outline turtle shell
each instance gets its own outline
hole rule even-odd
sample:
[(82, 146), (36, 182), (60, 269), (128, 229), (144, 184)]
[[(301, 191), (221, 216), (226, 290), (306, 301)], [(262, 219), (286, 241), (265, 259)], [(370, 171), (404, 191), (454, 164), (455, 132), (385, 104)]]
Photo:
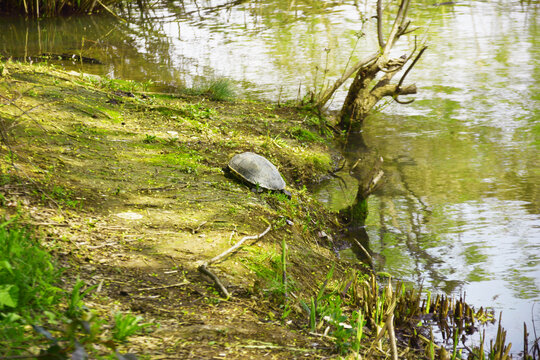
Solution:
[(272, 163), (262, 156), (251, 152), (245, 152), (235, 155), (230, 161), (228, 166), (232, 173), (233, 173), (245, 181), (252, 184), (268, 190), (284, 190), (286, 185), (286, 184), (278, 170)]

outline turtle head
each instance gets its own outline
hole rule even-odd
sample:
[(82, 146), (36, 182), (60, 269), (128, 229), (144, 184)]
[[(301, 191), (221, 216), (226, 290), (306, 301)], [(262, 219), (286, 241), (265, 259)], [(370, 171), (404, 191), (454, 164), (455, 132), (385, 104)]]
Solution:
[(286, 195), (289, 200), (293, 197), (292, 196), (291, 192), (285, 189), (284, 189), (282, 190), (281, 190), (284, 195)]

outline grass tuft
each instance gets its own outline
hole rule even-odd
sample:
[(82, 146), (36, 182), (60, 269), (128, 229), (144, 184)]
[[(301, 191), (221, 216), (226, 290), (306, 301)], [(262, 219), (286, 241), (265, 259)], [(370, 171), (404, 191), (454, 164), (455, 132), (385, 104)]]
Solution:
[(232, 81), (226, 78), (217, 78), (217, 79), (206, 81), (208, 82), (202, 82), (201, 84), (190, 89), (186, 89), (185, 92), (191, 95), (200, 96), (204, 96), (216, 101), (229, 101), (233, 99), (237, 96), (235, 87)]
[(233, 84), (229, 79), (224, 78), (220, 78), (215, 80), (210, 83), (206, 92), (212, 100), (220, 101), (224, 101), (233, 99), (236, 95), (236, 91)]

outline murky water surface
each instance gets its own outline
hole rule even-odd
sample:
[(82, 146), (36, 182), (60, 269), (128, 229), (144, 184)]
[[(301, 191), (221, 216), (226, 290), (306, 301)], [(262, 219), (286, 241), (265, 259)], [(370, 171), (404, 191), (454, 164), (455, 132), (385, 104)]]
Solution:
[[(414, 25), (419, 26), (418, 41), (427, 41), (429, 50), (409, 77), (420, 89), (416, 102), (406, 106), (390, 104), (366, 121), (362, 139), (385, 158), (386, 184), (376, 195), (371, 197), (367, 228), (370, 249), (378, 255), (378, 267), (408, 280), (454, 294), (465, 293), (469, 302), (503, 311), (503, 321), (517, 350), (521, 349), (523, 321), (531, 328), (533, 317), (540, 332), (540, 19), (538, 2), (496, 1), (466, 1), (451, 5), (415, 4), (410, 14)], [(374, 14), (373, 3), (268, 0), (240, 2), (185, 0), (168, 2), (154, 12), (144, 13), (132, 8), (123, 15), (130, 20), (125, 23), (106, 17), (81, 17), (36, 21), (0, 19), (0, 55), (33, 56), (43, 53), (78, 54), (98, 59), (102, 64), (85, 64), (63, 60), (62, 65), (86, 72), (140, 81), (151, 80), (160, 87), (192, 85), (207, 79), (227, 77), (247, 93), (269, 99), (296, 99), (338, 76), (347, 64), (371, 53), (377, 47), (372, 20), (362, 21)], [(329, 182), (320, 193), (322, 200), (333, 206), (345, 204), (355, 191)], [(396, 48), (396, 55), (406, 52), (415, 43), (413, 34)], [(344, 94), (340, 92), (331, 105), (338, 108)]]

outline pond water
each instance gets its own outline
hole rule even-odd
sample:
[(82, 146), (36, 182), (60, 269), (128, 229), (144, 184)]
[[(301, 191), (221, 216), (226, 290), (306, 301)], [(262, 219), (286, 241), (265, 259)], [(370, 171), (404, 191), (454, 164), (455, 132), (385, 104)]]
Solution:
[[(425, 41), (430, 47), (408, 78), (420, 88), (415, 102), (407, 106), (388, 103), (366, 121), (361, 137), (368, 147), (384, 156), (385, 184), (369, 201), (370, 211), (366, 226), (370, 249), (378, 256), (376, 267), (418, 284), (451, 294), (465, 294), (471, 305), (492, 307), (496, 312), (503, 311), (503, 323), (516, 352), (522, 348), (523, 322), (531, 329), (533, 319), (540, 334), (540, 21), (538, 2), (498, 1), (467, 1), (439, 7), (428, 1), (414, 4), (409, 14), (414, 26), (419, 26), (417, 41)], [(19, 19), (0, 19), (0, 55), (22, 57), (44, 53), (77, 54), (98, 59), (103, 64), (89, 64), (62, 60), (62, 65), (85, 72), (141, 81), (151, 80), (160, 88), (195, 85), (208, 79), (229, 78), (247, 95), (274, 100), (298, 99), (338, 76), (348, 64), (365, 56), (377, 48), (373, 20), (368, 20), (374, 13), (373, 2), (268, 0), (228, 2), (227, 1), (166, 1), (162, 6), (150, 12), (142, 12), (135, 8), (125, 9), (126, 23), (107, 16), (77, 17), (36, 21)], [(329, 181), (320, 192), (321, 199), (331, 206), (343, 206), (354, 191)], [(416, 38), (412, 34), (396, 46), (395, 55), (410, 51)], [(345, 95), (338, 92), (330, 107), (337, 108)]]

